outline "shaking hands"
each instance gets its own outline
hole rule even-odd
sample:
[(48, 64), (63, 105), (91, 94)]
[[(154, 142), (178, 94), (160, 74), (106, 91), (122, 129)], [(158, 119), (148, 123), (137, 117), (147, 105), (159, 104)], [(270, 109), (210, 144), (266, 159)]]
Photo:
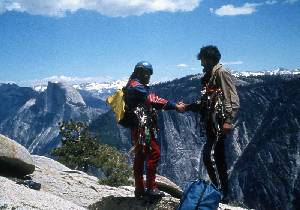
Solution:
[(176, 111), (180, 112), (184, 112), (186, 108), (187, 105), (186, 104), (182, 102), (178, 102), (176, 105)]

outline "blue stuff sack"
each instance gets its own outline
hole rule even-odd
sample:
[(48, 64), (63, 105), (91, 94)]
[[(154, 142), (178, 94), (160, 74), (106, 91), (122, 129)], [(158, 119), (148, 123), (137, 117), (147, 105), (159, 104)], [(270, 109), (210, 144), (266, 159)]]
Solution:
[(222, 194), (213, 184), (205, 182), (204, 180), (195, 180), (197, 181), (192, 181), (188, 184), (183, 193), (180, 204), (177, 210), (217, 210), (221, 199)]

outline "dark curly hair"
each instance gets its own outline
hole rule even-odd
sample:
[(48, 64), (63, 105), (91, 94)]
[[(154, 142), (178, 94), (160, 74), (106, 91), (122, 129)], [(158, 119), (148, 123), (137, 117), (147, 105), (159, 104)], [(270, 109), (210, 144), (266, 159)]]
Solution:
[(212, 45), (208, 45), (201, 48), (199, 54), (198, 52), (197, 58), (199, 61), (202, 57), (203, 58), (207, 60), (212, 64), (214, 65), (218, 64), (221, 58), (221, 55), (217, 47)]

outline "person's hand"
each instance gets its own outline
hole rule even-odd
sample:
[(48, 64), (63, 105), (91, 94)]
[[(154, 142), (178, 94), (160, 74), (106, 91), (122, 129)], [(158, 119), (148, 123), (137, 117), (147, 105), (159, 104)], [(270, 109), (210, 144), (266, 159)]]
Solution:
[(185, 110), (185, 104), (182, 102), (180, 102), (176, 104), (176, 110), (179, 112), (184, 112)]
[(228, 134), (232, 129), (232, 124), (230, 123), (225, 122), (223, 125), (223, 132), (224, 134)]

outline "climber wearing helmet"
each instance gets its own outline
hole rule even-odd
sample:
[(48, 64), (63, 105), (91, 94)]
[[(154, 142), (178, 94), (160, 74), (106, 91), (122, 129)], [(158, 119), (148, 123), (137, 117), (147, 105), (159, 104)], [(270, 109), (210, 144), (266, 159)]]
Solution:
[[(175, 103), (159, 97), (152, 92), (150, 92), (149, 84), (150, 78), (153, 73), (152, 65), (146, 61), (142, 61), (137, 63), (131, 76), (125, 88), (125, 96), (126, 112), (134, 113), (135, 118), (132, 120), (134, 121), (131, 127), (131, 134), (133, 146), (132, 150), (135, 154), (133, 167), (134, 171), (135, 185), (135, 197), (139, 198), (144, 196), (148, 196), (151, 198), (159, 198), (165, 195), (158, 189), (155, 182), (157, 165), (160, 158), (160, 147), (157, 138), (157, 133), (159, 130), (157, 124), (157, 111), (162, 109), (167, 110), (175, 110), (182, 112), (184, 109), (184, 105), (180, 103), (176, 104)], [(146, 189), (144, 185), (143, 178), (144, 165), (146, 161)]]

